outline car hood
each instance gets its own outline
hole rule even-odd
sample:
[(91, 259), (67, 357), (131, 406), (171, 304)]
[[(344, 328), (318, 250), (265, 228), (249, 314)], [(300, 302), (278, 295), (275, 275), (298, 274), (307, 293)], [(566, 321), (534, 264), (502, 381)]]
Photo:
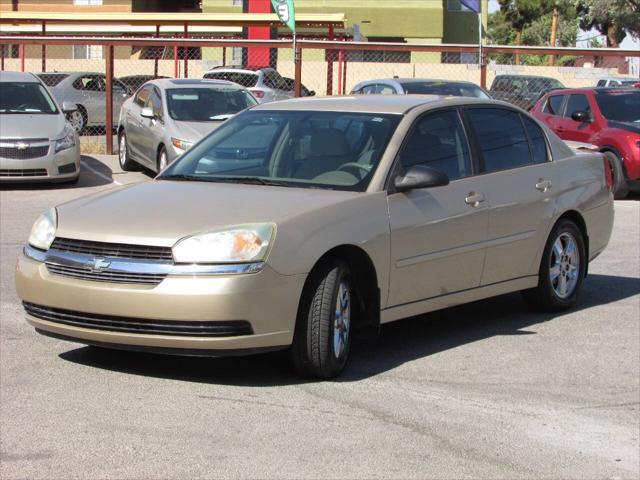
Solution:
[(635, 133), (640, 134), (640, 123), (636, 122), (624, 122), (612, 121), (608, 121), (609, 127), (614, 128), (620, 129), (628, 131)]
[(253, 185), (156, 180), (105, 192), (75, 200), (57, 207), (58, 217), (57, 237), (106, 242), (161, 246), (171, 246), (181, 238), (197, 233), (229, 226), (248, 223), (271, 222), (278, 224), (354, 197), (360, 197), (361, 193), (318, 189), (309, 189)]
[(60, 137), (66, 123), (65, 116), (58, 114), (54, 115), (42, 114), (0, 114), (0, 124), (2, 127), (0, 131), (0, 138), (5, 139), (39, 139), (46, 138), (50, 140), (56, 139)]
[(208, 134), (222, 125), (225, 121), (195, 122), (178, 121), (174, 120), (173, 123), (175, 127), (175, 134), (180, 140), (184, 140), (191, 143), (195, 143)]

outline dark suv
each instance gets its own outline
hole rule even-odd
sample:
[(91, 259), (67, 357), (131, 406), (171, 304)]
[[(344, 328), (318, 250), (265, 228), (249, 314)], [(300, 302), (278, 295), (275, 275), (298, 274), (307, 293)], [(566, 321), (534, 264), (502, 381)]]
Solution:
[(543, 95), (550, 91), (558, 89), (565, 88), (563, 84), (557, 80), (553, 78), (537, 76), (513, 75), (497, 75), (494, 80), (489, 92), (493, 98), (511, 103), (526, 110), (530, 110)]

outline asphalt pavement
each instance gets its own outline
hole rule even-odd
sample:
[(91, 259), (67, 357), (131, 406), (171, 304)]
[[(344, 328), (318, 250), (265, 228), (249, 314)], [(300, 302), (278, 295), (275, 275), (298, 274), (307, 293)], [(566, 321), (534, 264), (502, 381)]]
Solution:
[(385, 325), (379, 339), (356, 341), (348, 371), (334, 382), (303, 381), (292, 373), (285, 353), (226, 359), (183, 358), (96, 349), (37, 335), (26, 323), (14, 286), (14, 265), (36, 216), (49, 207), (94, 192), (151, 179), (150, 172), (121, 173), (116, 157), (100, 156), (82, 158), (82, 178), (76, 186), (0, 187), (0, 478), (146, 478), (162, 479), (211, 478), (543, 478), (636, 479), (640, 477), (640, 207), (638, 198), (616, 202), (615, 230), (608, 249), (592, 263), (579, 304), (570, 312), (552, 315), (529, 311), (517, 293)]

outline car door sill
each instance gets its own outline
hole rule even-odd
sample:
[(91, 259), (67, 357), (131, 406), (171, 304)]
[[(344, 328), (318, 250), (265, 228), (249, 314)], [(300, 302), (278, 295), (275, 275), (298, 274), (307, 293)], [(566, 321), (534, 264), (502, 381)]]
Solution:
[(436, 296), (392, 306), (386, 308), (381, 311), (381, 323), (385, 323), (450, 307), (516, 291), (536, 287), (538, 280), (538, 275), (528, 275), (490, 284), (457, 291), (451, 292)]

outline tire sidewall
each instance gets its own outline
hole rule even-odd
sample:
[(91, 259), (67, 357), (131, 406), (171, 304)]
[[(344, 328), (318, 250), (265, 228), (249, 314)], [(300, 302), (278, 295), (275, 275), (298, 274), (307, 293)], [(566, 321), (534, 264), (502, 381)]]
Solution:
[[(582, 232), (579, 229), (571, 220), (561, 220), (554, 228), (550, 236), (546, 245), (541, 263), (539, 275), (539, 281), (545, 295), (550, 305), (558, 309), (563, 309), (568, 308), (574, 304), (579, 296), (585, 275), (587, 265), (585, 244)], [(579, 256), (580, 268), (578, 279), (575, 287), (572, 293), (567, 298), (562, 298), (558, 296), (552, 286), (549, 273), (551, 256), (553, 245), (562, 233), (569, 233), (576, 241)]]
[(628, 191), (621, 158), (613, 152), (609, 151), (603, 152), (609, 163), (613, 177), (613, 182), (612, 191), (614, 195), (614, 198), (619, 199), (626, 197)]
[[(126, 133), (123, 129), (119, 136), (118, 146), (119, 150), (118, 155), (119, 164), (122, 170), (126, 170), (129, 166), (128, 163), (128, 146), (126, 137)], [(123, 142), (124, 139), (125, 155), (123, 156), (121, 151), (121, 147)]]

